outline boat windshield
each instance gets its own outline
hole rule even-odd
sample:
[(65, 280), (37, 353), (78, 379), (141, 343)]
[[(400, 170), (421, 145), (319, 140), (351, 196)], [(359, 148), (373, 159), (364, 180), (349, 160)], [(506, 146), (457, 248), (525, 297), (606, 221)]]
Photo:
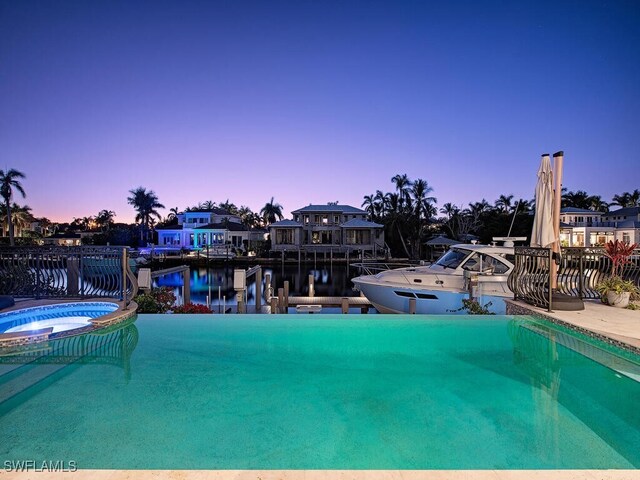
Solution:
[(506, 274), (510, 267), (497, 258), (476, 252), (465, 262), (462, 268), (469, 271), (476, 271), (488, 274)]
[(446, 253), (441, 257), (439, 258), (435, 264), (441, 266), (445, 268), (449, 268), (456, 269), (471, 252), (471, 251), (463, 249), (452, 248)]

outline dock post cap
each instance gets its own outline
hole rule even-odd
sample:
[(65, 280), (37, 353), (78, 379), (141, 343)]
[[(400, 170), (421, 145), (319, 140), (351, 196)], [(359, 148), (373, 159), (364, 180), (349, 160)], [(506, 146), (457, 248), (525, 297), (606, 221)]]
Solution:
[(545, 153), (540, 156), (542, 157), (548, 157), (551, 155), (547, 153)]
[(563, 151), (559, 151), (553, 154), (554, 159), (555, 157), (564, 156), (564, 152)]

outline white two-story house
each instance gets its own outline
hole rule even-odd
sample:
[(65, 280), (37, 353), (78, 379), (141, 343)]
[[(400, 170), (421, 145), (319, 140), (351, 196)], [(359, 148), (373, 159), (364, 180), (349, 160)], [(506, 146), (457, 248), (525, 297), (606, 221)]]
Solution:
[(383, 225), (368, 221), (366, 211), (347, 205), (328, 204), (326, 205), (310, 205), (292, 212), (293, 219), (276, 222), (270, 225), (271, 247), (272, 251), (333, 252), (369, 252), (375, 255), (382, 253), (385, 249)]
[(640, 243), (640, 207), (624, 208), (604, 213), (570, 207), (561, 209), (560, 220), (560, 239), (563, 246), (583, 247), (602, 246), (609, 241), (618, 240), (630, 243)]
[(155, 228), (158, 234), (158, 245), (161, 246), (191, 249), (196, 249), (208, 246), (230, 245), (242, 248), (244, 240), (248, 242), (250, 233), (249, 229), (244, 226), (238, 216), (230, 214), (225, 209), (216, 208), (206, 210), (200, 209), (183, 212), (178, 214), (178, 224)]

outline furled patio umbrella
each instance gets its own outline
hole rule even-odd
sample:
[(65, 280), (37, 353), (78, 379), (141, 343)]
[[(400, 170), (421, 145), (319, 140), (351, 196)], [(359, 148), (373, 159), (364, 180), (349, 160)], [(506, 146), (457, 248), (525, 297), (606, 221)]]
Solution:
[(533, 247), (549, 247), (556, 242), (556, 235), (554, 231), (554, 218), (553, 201), (554, 197), (553, 180), (553, 176), (549, 154), (544, 154), (542, 158), (541, 164), (537, 174), (538, 178), (535, 194), (535, 213), (530, 245)]

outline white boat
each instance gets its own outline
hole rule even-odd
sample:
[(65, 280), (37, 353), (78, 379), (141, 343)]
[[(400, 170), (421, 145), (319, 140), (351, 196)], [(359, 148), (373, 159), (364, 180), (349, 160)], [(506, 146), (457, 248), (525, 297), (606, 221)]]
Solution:
[(204, 247), (200, 248), (189, 253), (188, 257), (201, 257), (218, 260), (231, 260), (236, 257), (235, 249), (237, 248), (225, 245), (223, 246), (209, 246), (208, 248)]
[(401, 268), (383, 271), (374, 275), (364, 275), (351, 279), (355, 286), (374, 306), (380, 313), (409, 313), (410, 299), (415, 299), (417, 314), (448, 314), (458, 312), (463, 307), (462, 300), (468, 298), (470, 289), (474, 287), (474, 296), (482, 306), (491, 302), (487, 309), (497, 314), (505, 314), (505, 305), (502, 299), (513, 295), (507, 284), (508, 277), (514, 267), (514, 247), (465, 244), (456, 244), (432, 265)]

